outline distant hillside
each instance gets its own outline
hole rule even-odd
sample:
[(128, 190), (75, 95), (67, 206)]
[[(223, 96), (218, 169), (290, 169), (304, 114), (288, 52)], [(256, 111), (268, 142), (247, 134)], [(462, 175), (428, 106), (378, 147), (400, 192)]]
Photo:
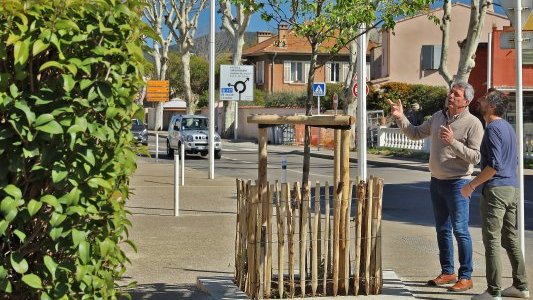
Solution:
[[(233, 44), (231, 36), (227, 32), (223, 30), (224, 31), (218, 31), (215, 36), (216, 54), (218, 56), (222, 54), (231, 53), (233, 52)], [(204, 58), (208, 59), (209, 55), (209, 34), (208, 34), (195, 38), (195, 44), (191, 51), (193, 53)], [(256, 32), (245, 32), (245, 44), (244, 48), (246, 48), (256, 44)], [(178, 45), (171, 45), (169, 51), (178, 51), (179, 48)]]

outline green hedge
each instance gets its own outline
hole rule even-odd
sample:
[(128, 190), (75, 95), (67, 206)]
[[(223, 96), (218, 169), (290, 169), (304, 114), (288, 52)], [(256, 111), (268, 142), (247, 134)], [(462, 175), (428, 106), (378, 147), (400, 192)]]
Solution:
[(0, 237), (0, 299), (116, 299), (122, 292), (115, 281), (123, 275), (128, 260), (121, 247), (127, 241), (127, 230), (130, 225), (124, 206), (129, 195), (128, 181), (136, 167), (136, 155), (130, 131), (132, 118), (138, 109), (132, 102), (142, 83), (144, 57), (141, 48), (144, 34), (149, 34), (140, 17), (143, 7), (141, 0), (73, 0), (67, 1), (45, 0), (5, 0), (0, 7)]
[(370, 92), (367, 101), (369, 109), (383, 109), (386, 113), (390, 113), (390, 106), (386, 99), (396, 100), (401, 98), (404, 109), (408, 109), (415, 102), (420, 104), (421, 108), (421, 115), (426, 116), (431, 115), (435, 112), (443, 108), (447, 94), (447, 88), (443, 86), (431, 86), (419, 84), (411, 84), (395, 82), (391, 82), (380, 85), (380, 89)]
[(267, 107), (305, 107), (306, 95), (304, 91), (300, 92), (277, 92), (265, 95), (264, 100), (264, 105)]

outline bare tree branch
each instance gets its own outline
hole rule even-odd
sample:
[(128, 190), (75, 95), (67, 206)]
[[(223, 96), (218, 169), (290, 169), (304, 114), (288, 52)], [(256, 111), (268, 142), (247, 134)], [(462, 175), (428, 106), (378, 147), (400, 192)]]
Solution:
[(167, 20), (167, 25), (171, 34), (172, 34), (178, 43), (181, 56), (184, 86), (184, 98), (187, 103), (187, 114), (195, 114), (198, 101), (198, 97), (192, 94), (190, 74), (190, 51), (194, 43), (194, 38), (198, 23), (199, 14), (205, 7), (207, 0), (170, 0), (170, 4), (173, 10), (176, 14), (176, 21)]

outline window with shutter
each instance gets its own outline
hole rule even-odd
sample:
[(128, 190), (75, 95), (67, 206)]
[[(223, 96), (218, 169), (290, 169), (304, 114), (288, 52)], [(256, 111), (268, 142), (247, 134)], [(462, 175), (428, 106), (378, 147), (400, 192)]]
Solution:
[(304, 75), (303, 73), (304, 77), (304, 82), (307, 83), (308, 81), (308, 77), (310, 66), (310, 62), (305, 62)]
[(264, 82), (264, 61), (260, 61), (256, 63), (256, 73), (255, 75), (257, 84), (263, 84)]
[(347, 62), (343, 62), (342, 65), (342, 74), (340, 78), (342, 83), (346, 82), (347, 78), (349, 75), (349, 63)]
[(331, 83), (337, 83), (342, 77), (342, 73), (341, 64), (338, 62), (331, 62), (327, 64), (326, 73), (326, 82)]
[(284, 61), (284, 83), (302, 83), (307, 82), (307, 75), (309, 71), (309, 63), (300, 61)]
[(284, 83), (290, 83), (292, 81), (291, 78), (291, 62), (289, 61), (284, 61)]
[(422, 70), (436, 70), (439, 68), (440, 64), (441, 51), (442, 45), (422, 45), (422, 51), (421, 49), (422, 55)]
[(333, 63), (329, 62), (324, 65), (325, 81), (326, 82), (331, 82), (331, 72), (332, 64)]

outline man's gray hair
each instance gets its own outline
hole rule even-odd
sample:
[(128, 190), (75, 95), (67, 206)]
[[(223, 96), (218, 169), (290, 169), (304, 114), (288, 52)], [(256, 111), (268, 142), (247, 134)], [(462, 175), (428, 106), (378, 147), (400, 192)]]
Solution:
[(470, 102), (471, 101), (474, 99), (474, 88), (469, 83), (465, 82), (455, 82), (452, 84), (452, 88), (455, 87), (462, 89), (464, 92), (464, 96), (466, 100)]
[(488, 103), (495, 108), (494, 110), (494, 114), (499, 117), (502, 117), (506, 112), (508, 108), (508, 98), (505, 94), (500, 91), (496, 90), (493, 90), (488, 92), (485, 98)]

